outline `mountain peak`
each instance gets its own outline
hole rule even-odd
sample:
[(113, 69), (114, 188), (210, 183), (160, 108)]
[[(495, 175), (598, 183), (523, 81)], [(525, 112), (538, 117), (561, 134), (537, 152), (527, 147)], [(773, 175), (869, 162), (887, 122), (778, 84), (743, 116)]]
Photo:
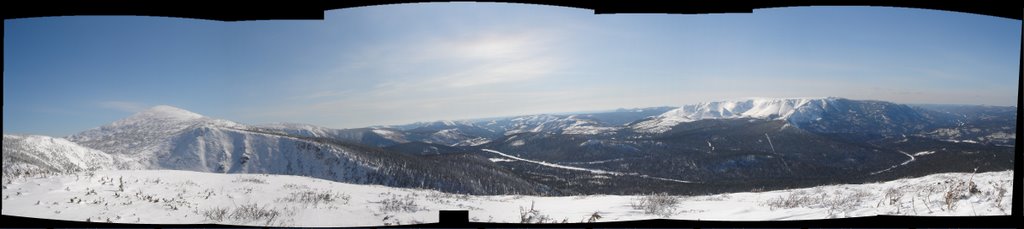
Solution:
[(825, 96), (823, 97), (750, 97), (743, 99), (738, 99), (741, 100), (829, 100), (842, 99), (841, 97), (831, 96)]
[[(130, 155), (144, 154), (158, 152), (164, 152), (174, 145), (168, 140), (190, 133), (186, 131), (202, 128), (206, 130), (228, 127), (236, 129), (242, 129), (247, 127), (227, 120), (210, 118), (193, 112), (172, 106), (162, 105), (155, 106), (109, 124), (81, 132), (68, 137), (70, 141), (89, 147), (101, 150), (107, 153)], [(114, 142), (125, 142), (125, 144), (111, 144)]]
[(175, 107), (166, 105), (158, 105), (134, 114), (126, 118), (114, 122), (110, 126), (124, 126), (147, 125), (150, 123), (188, 123), (191, 121), (204, 118), (204, 116), (190, 111)]
[(811, 120), (819, 118), (824, 108), (835, 102), (844, 99), (837, 97), (805, 97), (783, 98), (753, 97), (741, 99), (705, 102), (683, 106), (660, 115), (652, 119), (634, 125), (634, 129), (644, 132), (653, 133), (665, 132), (675, 125), (684, 122), (689, 122), (706, 119), (722, 119), (751, 118), (775, 120)]
[(424, 123), (419, 127), (428, 128), (445, 128), (461, 126), (469, 125), (469, 124), (463, 121), (443, 120), (438, 120), (440, 121), (436, 121)]
[(751, 97), (727, 100), (723, 100), (700, 102), (692, 105), (726, 104), (732, 104), (745, 103), (754, 104), (777, 103), (781, 103), (800, 104), (812, 101), (831, 101), (840, 100), (844, 98), (829, 96), (827, 97)]
[(145, 110), (135, 114), (133, 117), (161, 118), (165, 118), (183, 120), (187, 120), (200, 118), (204, 117), (202, 115), (186, 110), (179, 108), (167, 105), (158, 105)]

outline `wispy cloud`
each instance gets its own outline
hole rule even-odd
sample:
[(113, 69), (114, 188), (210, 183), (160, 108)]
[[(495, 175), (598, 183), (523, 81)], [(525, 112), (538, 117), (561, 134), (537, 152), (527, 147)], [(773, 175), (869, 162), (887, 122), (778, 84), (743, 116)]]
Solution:
[[(456, 36), (441, 38), (425, 39), (420, 43), (401, 48), (402, 52), (395, 52), (395, 55), (379, 56), (387, 59), (388, 63), (401, 63), (402, 68), (416, 69), (418, 71), (406, 72), (405, 77), (396, 77), (382, 82), (373, 87), (381, 93), (400, 91), (407, 94), (409, 89), (456, 89), (535, 80), (546, 78), (565, 63), (557, 51), (557, 35), (544, 31), (516, 31), (510, 32)], [(377, 66), (382, 68), (396, 66)]]
[(148, 107), (144, 104), (135, 102), (121, 101), (103, 101), (98, 103), (99, 106), (106, 109), (111, 109), (120, 111), (125, 112), (133, 113), (141, 111), (146, 109)]
[[(312, 119), (327, 120), (343, 119), (347, 123), (378, 123), (387, 120), (419, 120), (486, 113), (502, 108), (499, 104), (522, 107), (526, 111), (552, 108), (542, 103), (530, 106), (528, 101), (549, 101), (553, 98), (570, 98), (591, 93), (569, 90), (535, 89), (528, 86), (540, 82), (546, 82), (567, 66), (567, 52), (560, 50), (559, 42), (564, 40), (563, 32), (525, 28), (520, 30), (490, 31), (447, 34), (431, 34), (404, 42), (390, 42), (385, 45), (368, 44), (340, 59), (338, 66), (331, 70), (331, 74), (306, 80), (295, 86), (296, 95), (289, 96), (290, 100), (279, 109), (257, 111), (249, 115), (256, 118), (269, 120), (286, 117), (308, 116)], [(486, 109), (490, 111), (474, 111), (474, 109)], [(364, 77), (368, 79), (358, 79), (352, 76)]]
[(550, 76), (559, 63), (555, 58), (536, 57), (498, 63), (491, 63), (475, 67), (448, 75), (437, 78), (444, 85), (450, 87), (471, 87), (476, 86), (528, 81)]
[(290, 83), (290, 100), (305, 103), (309, 100), (321, 101), (366, 96), (392, 96), (442, 92), (455, 93), (511, 83), (524, 83), (537, 82), (553, 76), (568, 64), (567, 52), (560, 50), (559, 42), (566, 41), (562, 34), (566, 32), (526, 28), (517, 30), (491, 31), (476, 31), (450, 34), (446, 33), (416, 34), (423, 36), (395, 41), (390, 40), (377, 43), (362, 44), (357, 48), (337, 57), (337, 64), (328, 70), (308, 76), (298, 77)]

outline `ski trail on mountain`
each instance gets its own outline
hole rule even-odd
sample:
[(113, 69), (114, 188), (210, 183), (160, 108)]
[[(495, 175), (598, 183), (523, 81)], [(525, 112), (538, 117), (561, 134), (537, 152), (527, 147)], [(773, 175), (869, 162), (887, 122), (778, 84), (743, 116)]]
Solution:
[(901, 163), (902, 164), (894, 165), (889, 168), (871, 173), (871, 175), (874, 175), (885, 172), (900, 166), (903, 166), (912, 162), (916, 160), (916, 158), (915, 156), (910, 154), (903, 151), (897, 151), (909, 157), (909, 159), (908, 160)]
[(548, 167), (580, 171), (584, 171), (596, 174), (607, 174), (620, 176), (623, 175), (639, 176), (639, 177), (659, 180), (676, 182), (683, 183), (694, 183), (696, 182), (689, 181), (666, 178), (656, 177), (635, 173), (627, 173), (584, 168), (578, 167), (568, 166), (545, 162), (526, 159), (506, 154), (495, 150), (487, 149), (480, 149), (484, 151), (497, 154), (501, 156), (509, 158), (515, 160), (527, 162), (537, 164)]
[(591, 169), (569, 166), (561, 165), (539, 161), (536, 161), (517, 157), (499, 152), (499, 151), (487, 149), (481, 149), (484, 151), (494, 153), (511, 159), (516, 160), (537, 164), (549, 167), (564, 169), (581, 171), (585, 171), (597, 174), (623, 175), (627, 175), (624, 173), (607, 171), (595, 169)]

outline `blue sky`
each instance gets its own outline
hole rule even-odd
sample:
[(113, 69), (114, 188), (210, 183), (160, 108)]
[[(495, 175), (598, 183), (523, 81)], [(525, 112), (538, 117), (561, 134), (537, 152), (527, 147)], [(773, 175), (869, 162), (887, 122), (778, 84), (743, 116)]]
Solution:
[(945, 11), (879, 7), (807, 7), (760, 10), (752, 14), (684, 15), (644, 14), (598, 15), (583, 9), (531, 5), (492, 3), (430, 3), (363, 7), (328, 11), (324, 21), (279, 21), (223, 22), (174, 18), (121, 16), (83, 16), (4, 20), (3, 132), (64, 136), (111, 122), (146, 108), (164, 103), (209, 116), (247, 123), (298, 122), (337, 128), (529, 114), (658, 106), (676, 106), (704, 101), (751, 97), (807, 97), (830, 96), (912, 103), (1015, 105), (1017, 97), (1021, 21)]

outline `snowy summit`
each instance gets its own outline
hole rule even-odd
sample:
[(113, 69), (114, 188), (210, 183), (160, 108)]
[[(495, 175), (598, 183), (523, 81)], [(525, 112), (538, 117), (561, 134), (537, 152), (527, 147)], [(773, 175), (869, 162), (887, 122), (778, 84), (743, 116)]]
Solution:
[(659, 133), (667, 131), (679, 123), (690, 122), (707, 119), (728, 119), (749, 118), (779, 120), (810, 120), (819, 118), (821, 113), (832, 103), (844, 99), (835, 97), (821, 97), (819, 98), (752, 98), (737, 100), (706, 102), (684, 106), (667, 112), (651, 119), (634, 124), (633, 128), (638, 131), (648, 133)]

